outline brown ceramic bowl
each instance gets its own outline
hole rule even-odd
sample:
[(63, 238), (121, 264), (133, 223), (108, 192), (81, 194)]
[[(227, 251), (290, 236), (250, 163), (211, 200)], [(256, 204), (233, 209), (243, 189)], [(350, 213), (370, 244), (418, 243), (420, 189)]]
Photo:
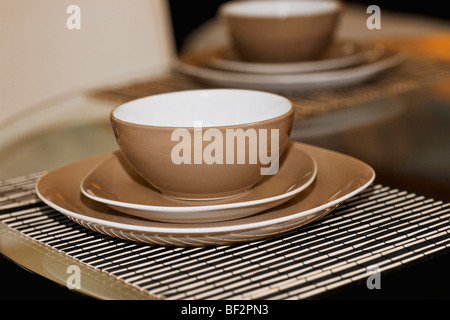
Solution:
[(122, 153), (132, 167), (148, 182), (164, 194), (177, 199), (206, 200), (226, 198), (247, 191), (266, 175), (276, 174), (279, 167), (279, 160), (288, 143), (294, 114), (293, 104), (287, 99), (275, 94), (251, 90), (229, 89), (209, 89), (184, 91), (152, 96), (127, 103), (114, 109), (111, 114), (112, 126)]
[(334, 40), (342, 7), (340, 1), (328, 0), (317, 1), (299, 0), (268, 0), (264, 1), (232, 1), (221, 6), (218, 13), (225, 21), (232, 46), (243, 59), (254, 62), (291, 62), (317, 59), (326, 51)]

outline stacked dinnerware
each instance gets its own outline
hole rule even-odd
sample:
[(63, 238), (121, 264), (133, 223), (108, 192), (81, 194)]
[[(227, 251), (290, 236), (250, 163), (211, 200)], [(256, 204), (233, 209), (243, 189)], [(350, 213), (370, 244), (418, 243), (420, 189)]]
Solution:
[(229, 41), (226, 45), (193, 51), (176, 58), (173, 64), (175, 70), (205, 83), (222, 86), (269, 90), (308, 90), (359, 84), (378, 76), (399, 65), (404, 59), (400, 53), (376, 43), (364, 43), (340, 38), (338, 30), (344, 7), (339, 0), (245, 0), (227, 2), (219, 8), (218, 15), (227, 31)]

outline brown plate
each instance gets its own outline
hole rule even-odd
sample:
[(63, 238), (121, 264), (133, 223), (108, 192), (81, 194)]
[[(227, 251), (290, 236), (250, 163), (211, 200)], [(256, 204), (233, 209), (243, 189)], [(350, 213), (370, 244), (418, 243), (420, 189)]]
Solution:
[(244, 88), (248, 89), (289, 91), (290, 90), (305, 90), (345, 86), (357, 84), (370, 80), (391, 69), (401, 64), (405, 59), (402, 54), (394, 50), (386, 49), (381, 47), (376, 50), (371, 51), (363, 62), (354, 66), (333, 70), (328, 70), (316, 72), (312, 72), (284, 74), (261, 74), (246, 72), (235, 72), (227, 70), (223, 70), (209, 67), (210, 55), (203, 52), (196, 52), (185, 55), (173, 61), (173, 66), (174, 70), (202, 82), (217, 86)]
[(181, 223), (199, 223), (231, 220), (248, 216), (264, 211), (281, 204), (292, 198), (310, 186), (313, 182), (317, 174), (317, 166), (315, 160), (309, 155), (297, 147), (288, 148), (276, 175), (267, 177), (248, 191), (236, 196), (222, 200), (184, 201), (168, 197), (151, 186), (130, 167), (119, 151), (113, 153), (82, 180), (81, 187), (82, 193), (87, 197), (110, 206), (119, 211), (146, 219), (164, 222)]
[(84, 177), (96, 166), (107, 158), (110, 154), (93, 157), (74, 163), (48, 173), (39, 180), (36, 187), (37, 194), (46, 204), (83, 226), (110, 236), (135, 241), (166, 246), (212, 246), (254, 241), (277, 236), (305, 225), (329, 213), (344, 201), (354, 196), (369, 186), (375, 178), (375, 173), (371, 167), (357, 159), (335, 152), (300, 143), (293, 143), (299, 148), (312, 155), (316, 160), (318, 168), (317, 178), (311, 187), (289, 201), (279, 206), (258, 214), (245, 218), (221, 222), (190, 224), (162, 223), (138, 218), (118, 212), (105, 205), (87, 198), (80, 192), (80, 184)]
[(211, 67), (226, 71), (260, 74), (292, 74), (307, 73), (340, 69), (354, 66), (366, 62), (369, 54), (374, 54), (377, 49), (375, 46), (363, 46), (359, 43), (348, 41), (340, 41), (335, 43), (318, 59), (310, 61), (306, 61), (285, 63), (261, 63), (245, 61), (229, 47), (213, 48), (205, 52), (207, 64)]

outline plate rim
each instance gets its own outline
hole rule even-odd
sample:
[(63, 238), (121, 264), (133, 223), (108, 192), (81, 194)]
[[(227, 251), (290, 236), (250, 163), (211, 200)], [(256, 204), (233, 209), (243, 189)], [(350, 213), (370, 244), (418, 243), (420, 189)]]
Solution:
[[(315, 158), (303, 150), (296, 149), (296, 151), (300, 152), (307, 156), (311, 160), (312, 164), (313, 172), (310, 178), (306, 183), (295, 189), (288, 192), (283, 192), (282, 194), (260, 200), (256, 200), (241, 202), (234, 202), (230, 203), (213, 205), (193, 206), (185, 207), (181, 206), (177, 207), (144, 205), (127, 203), (120, 201), (109, 200), (97, 196), (91, 195), (83, 188), (83, 184), (88, 177), (98, 166), (97, 166), (83, 178), (80, 184), (80, 190), (85, 196), (95, 201), (97, 201), (107, 205), (116, 206), (124, 208), (146, 211), (155, 211), (179, 213), (204, 212), (214, 210), (239, 209), (281, 200), (294, 196), (308, 188), (316, 179), (318, 171), (318, 167)], [(111, 152), (108, 157), (113, 157), (114, 152)]]
[(210, 57), (206, 64), (210, 66), (223, 71), (248, 73), (260, 75), (301, 74), (315, 72), (321, 72), (329, 70), (334, 70), (354, 66), (365, 61), (370, 51), (376, 50), (376, 46), (363, 45), (357, 41), (347, 40), (340, 40), (332, 45), (342, 47), (346, 45), (353, 45), (357, 50), (353, 53), (333, 58), (294, 62), (278, 63), (266, 63), (256, 62), (238, 61), (230, 59), (221, 59), (215, 56), (217, 54), (219, 55), (232, 50), (230, 46), (218, 46), (205, 50), (205, 55), (208, 53)]
[(285, 86), (299, 86), (304, 85), (306, 89), (309, 86), (330, 86), (343, 85), (337, 81), (343, 82), (347, 81), (356, 81), (363, 77), (372, 77), (380, 73), (396, 67), (405, 61), (406, 57), (402, 52), (392, 49), (388, 49), (382, 58), (375, 61), (368, 61), (365, 63), (348, 68), (318, 72), (285, 74), (264, 74), (240, 73), (209, 68), (188, 63), (177, 57), (172, 59), (172, 67), (176, 72), (202, 80), (211, 83), (217, 83), (242, 87), (255, 86), (267, 88), (292, 89)]
[(41, 200), (50, 207), (73, 219), (89, 223), (93, 223), (104, 227), (121, 229), (130, 232), (138, 232), (160, 234), (196, 234), (207, 233), (212, 234), (246, 230), (257, 229), (285, 222), (296, 219), (328, 209), (345, 201), (366, 189), (374, 182), (376, 174), (373, 168), (364, 162), (351, 156), (318, 147), (313, 148), (320, 149), (349, 158), (358, 162), (371, 171), (371, 177), (363, 185), (341, 197), (308, 210), (291, 214), (280, 218), (268, 219), (263, 221), (237, 225), (232, 225), (216, 227), (181, 227), (177, 228), (163, 227), (157, 227), (133, 225), (106, 220), (98, 218), (89, 217), (80, 213), (63, 208), (44, 197), (39, 190), (40, 182), (49, 174), (56, 170), (51, 171), (41, 177), (36, 184), (35, 189), (36, 193)]

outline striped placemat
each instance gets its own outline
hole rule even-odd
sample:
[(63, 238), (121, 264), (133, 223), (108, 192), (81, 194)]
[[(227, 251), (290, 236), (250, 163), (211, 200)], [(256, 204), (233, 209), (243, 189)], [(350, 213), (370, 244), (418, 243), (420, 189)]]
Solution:
[(0, 182), (0, 222), (34, 241), (41, 243), (77, 261), (122, 280), (125, 286), (133, 286), (148, 293), (149, 298), (176, 300), (275, 300), (317, 298), (324, 294), (355, 282), (365, 281), (375, 272), (390, 272), (414, 262), (448, 251), (450, 244), (450, 204), (381, 185), (373, 185), (357, 196), (346, 202), (331, 214), (317, 222), (277, 238), (231, 246), (199, 248), (183, 248), (155, 246), (126, 241), (100, 234), (79, 225), (44, 204), (36, 197), (34, 188), (40, 173)]
[[(450, 76), (450, 62), (411, 54), (403, 52), (407, 58), (403, 64), (369, 81), (354, 85), (325, 88), (310, 90), (304, 90), (300, 87), (295, 90), (283, 91), (271, 90), (275, 93), (286, 96), (294, 103), (296, 110), (296, 119), (300, 119), (358, 106), (383, 98), (389, 98), (398, 97), (414, 90), (425, 88)], [(151, 95), (178, 91), (211, 88), (207, 83), (197, 81), (180, 73), (171, 73), (169, 74), (142, 80), (123, 85), (96, 90), (90, 93), (94, 97), (102, 100), (111, 101), (119, 104)]]

